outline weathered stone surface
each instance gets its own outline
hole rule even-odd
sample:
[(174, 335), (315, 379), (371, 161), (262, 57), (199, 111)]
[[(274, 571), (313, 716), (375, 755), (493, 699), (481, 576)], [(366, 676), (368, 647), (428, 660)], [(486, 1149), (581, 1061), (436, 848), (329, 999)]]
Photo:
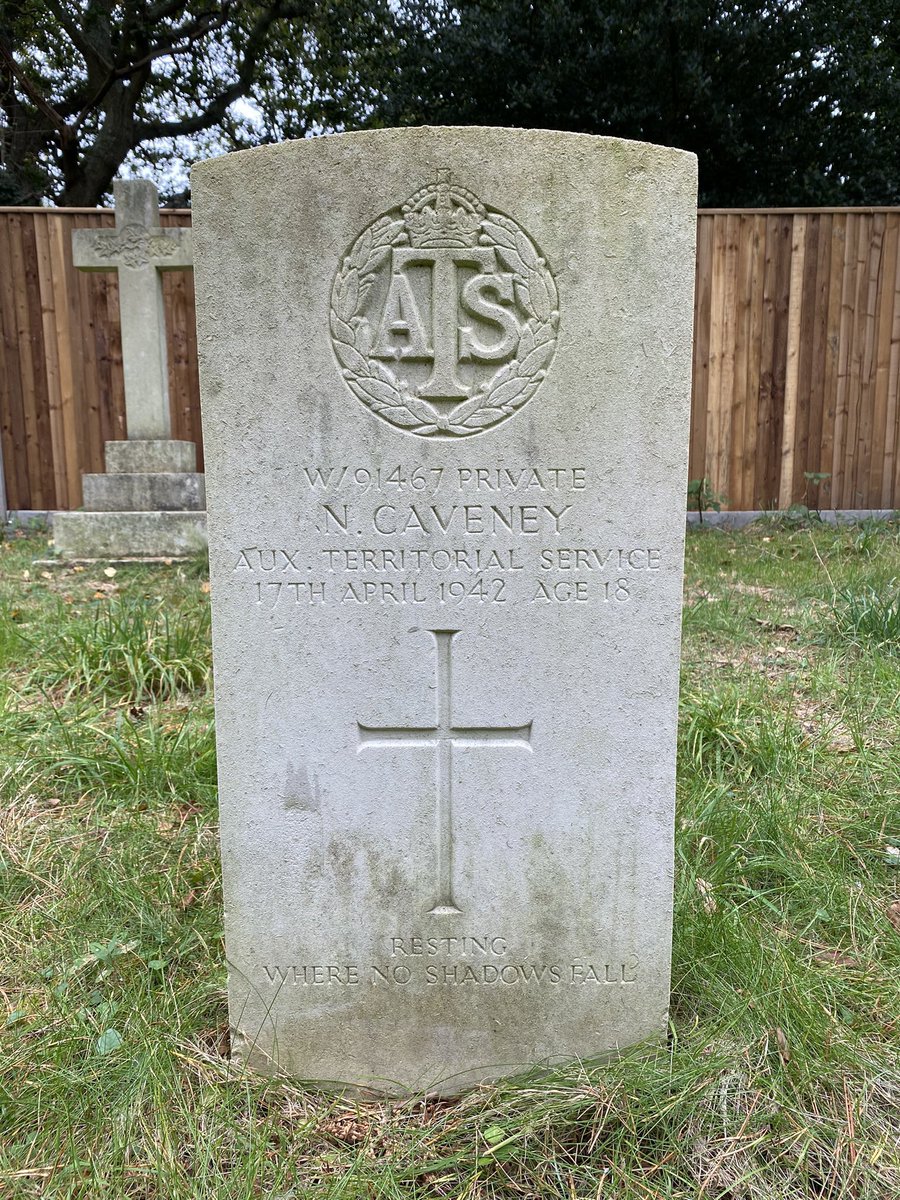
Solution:
[(196, 444), (186, 441), (167, 439), (141, 439), (143, 440), (111, 441), (105, 443), (105, 463), (107, 473), (138, 473), (161, 472), (167, 473), (196, 472)]
[(93, 511), (154, 511), (205, 510), (205, 495), (204, 476), (199, 473), (156, 473), (87, 474), (82, 477), (84, 508)]
[(164, 310), (160, 272), (192, 266), (191, 229), (160, 227), (158, 192), (152, 182), (141, 180), (114, 180), (115, 229), (76, 230), (73, 234), (73, 262), (80, 270), (117, 271), (118, 278), (127, 432), (129, 438), (142, 439), (167, 438), (171, 429)]
[(195, 265), (210, 525), (217, 724), (230, 1006), (236, 1052), (258, 1066), (308, 1078), (402, 1090), (440, 1085), (445, 1090), (556, 1057), (599, 1055), (664, 1032), (669, 988), (674, 771), (695, 234), (695, 158), (677, 150), (562, 133), (487, 129), (411, 129), (322, 138), (231, 155), (193, 171)]
[(201, 511), (159, 512), (73, 512), (55, 512), (53, 519), (54, 550), (64, 559), (160, 557), (179, 557), (199, 552), (206, 547), (206, 513)]

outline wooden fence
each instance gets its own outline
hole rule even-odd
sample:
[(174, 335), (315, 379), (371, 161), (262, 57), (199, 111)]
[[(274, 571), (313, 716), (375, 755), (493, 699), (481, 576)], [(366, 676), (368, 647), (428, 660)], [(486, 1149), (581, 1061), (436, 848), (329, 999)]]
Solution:
[[(727, 496), (730, 509), (785, 507), (794, 501), (844, 508), (900, 508), (900, 209), (699, 212), (690, 477), (709, 477), (711, 488)], [(111, 211), (0, 208), (0, 426), (8, 505), (12, 509), (66, 509), (81, 505), (81, 472), (103, 470), (103, 441), (126, 436), (116, 273), (85, 273), (72, 268), (71, 235), (73, 228), (112, 226)], [(197, 442), (202, 457), (191, 271), (165, 273), (173, 436)], [(163, 212), (163, 225), (189, 225), (189, 212)], [(830, 476), (821, 487), (807, 480), (806, 473)]]
[[(114, 213), (105, 210), (0, 208), (0, 427), (8, 509), (72, 509), (82, 505), (81, 474), (104, 471), (103, 442), (126, 437), (117, 272), (84, 272), (73, 267), (71, 237), (73, 229), (113, 227)], [(202, 459), (192, 271), (163, 272), (167, 320), (172, 436), (196, 442)], [(162, 212), (164, 226), (190, 225), (190, 212)]]
[[(699, 215), (690, 477), (708, 476), (714, 489), (728, 496), (730, 509), (783, 508), (796, 501), (841, 508), (900, 508), (900, 295), (900, 209), (704, 212)], [(804, 477), (817, 472), (831, 477), (819, 488)]]

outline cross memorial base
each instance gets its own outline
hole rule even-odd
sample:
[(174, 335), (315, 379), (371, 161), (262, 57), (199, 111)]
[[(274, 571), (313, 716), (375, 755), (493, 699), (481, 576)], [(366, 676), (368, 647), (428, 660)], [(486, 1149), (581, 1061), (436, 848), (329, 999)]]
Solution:
[(83, 478), (85, 511), (56, 513), (53, 528), (56, 551), (63, 559), (183, 557), (206, 547), (205, 491), (203, 474), (196, 472), (196, 448), (192, 442), (147, 439), (106, 443), (107, 474), (86, 474)]

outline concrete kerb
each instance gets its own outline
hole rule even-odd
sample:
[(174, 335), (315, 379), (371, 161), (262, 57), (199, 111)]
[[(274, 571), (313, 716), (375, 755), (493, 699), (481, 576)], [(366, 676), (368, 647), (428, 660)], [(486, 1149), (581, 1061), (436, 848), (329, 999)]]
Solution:
[[(727, 530), (739, 530), (757, 521), (779, 521), (791, 516), (806, 517), (806, 513), (795, 513), (789, 510), (758, 510), (705, 512), (701, 515), (696, 512), (687, 512), (688, 527), (706, 527)], [(828, 510), (809, 510), (808, 516), (834, 526), (856, 524), (866, 520), (880, 520), (885, 521), (900, 520), (900, 510), (889, 509)]]

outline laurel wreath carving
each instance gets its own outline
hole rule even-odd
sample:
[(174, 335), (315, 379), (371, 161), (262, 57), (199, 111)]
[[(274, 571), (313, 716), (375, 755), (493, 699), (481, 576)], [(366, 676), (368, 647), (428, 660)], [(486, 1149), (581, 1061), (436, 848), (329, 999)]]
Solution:
[(121, 258), (128, 267), (136, 268), (146, 265), (151, 258), (168, 257), (172, 256), (178, 248), (176, 241), (161, 233), (151, 233), (144, 227), (135, 224), (126, 226), (120, 231), (115, 231), (113, 237), (109, 237), (109, 231), (102, 231), (94, 236), (94, 249), (98, 257), (108, 259)]
[(368, 324), (360, 312), (381, 268), (389, 258), (392, 247), (409, 243), (403, 219), (383, 216), (360, 235), (341, 264), (332, 289), (330, 323), (334, 349), (348, 387), (372, 412), (417, 436), (470, 436), (492, 427), (523, 406), (534, 395), (544, 378), (555, 348), (558, 328), (558, 295), (554, 279), (533, 244), (513, 220), (491, 211), (482, 222), (480, 244), (494, 247), (504, 269), (512, 274), (515, 299), (529, 317), (521, 330), (517, 353), (469, 398), (442, 415), (420, 398), (383, 362), (368, 357)]

